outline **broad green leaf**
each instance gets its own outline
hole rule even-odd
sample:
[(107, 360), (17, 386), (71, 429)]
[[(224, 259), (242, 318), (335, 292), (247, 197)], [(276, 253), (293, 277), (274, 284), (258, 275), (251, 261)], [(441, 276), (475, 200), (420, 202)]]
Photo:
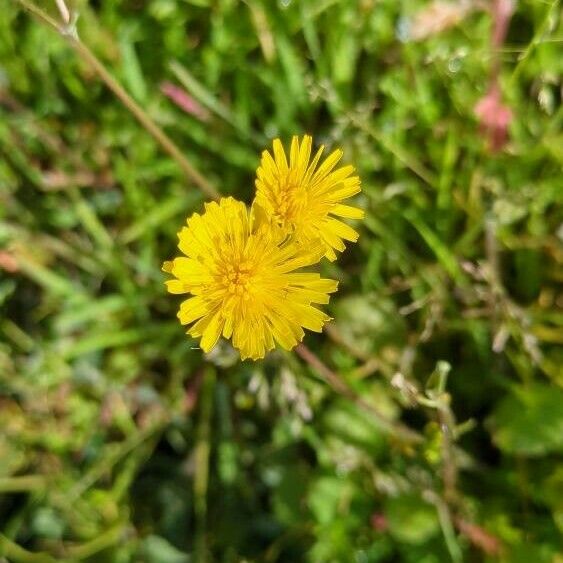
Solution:
[(421, 544), (437, 534), (439, 531), (439, 521), (435, 507), (427, 503), (415, 494), (406, 494), (395, 497), (391, 497), (386, 503), (385, 508), (385, 513), (391, 535), (399, 541), (411, 544)]
[(488, 427), (497, 446), (506, 453), (519, 455), (538, 456), (553, 452), (559, 452), (563, 450), (563, 391), (557, 387), (537, 383), (527, 386), (519, 386), (514, 388), (512, 393), (501, 401), (488, 421)]

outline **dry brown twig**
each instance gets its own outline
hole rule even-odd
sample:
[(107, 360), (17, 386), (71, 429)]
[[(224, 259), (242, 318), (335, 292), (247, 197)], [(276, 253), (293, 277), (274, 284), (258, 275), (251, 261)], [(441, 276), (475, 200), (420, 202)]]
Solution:
[(55, 0), (64, 23), (58, 22), (43, 10), (28, 0), (15, 0), (27, 11), (59, 33), (75, 51), (96, 73), (105, 84), (172, 158), (176, 161), (184, 173), (204, 194), (213, 199), (218, 199), (221, 195), (200, 172), (192, 165), (173, 141), (154, 121), (145, 111), (126, 91), (116, 80), (86, 44), (81, 41), (77, 33), (76, 26), (77, 14), (68, 9), (64, 0)]

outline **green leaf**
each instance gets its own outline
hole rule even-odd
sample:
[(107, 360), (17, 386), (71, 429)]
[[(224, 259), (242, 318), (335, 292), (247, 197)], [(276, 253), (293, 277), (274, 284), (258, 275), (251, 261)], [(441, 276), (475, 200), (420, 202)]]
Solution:
[[(333, 436), (340, 439), (343, 443), (369, 450), (371, 454), (379, 452), (384, 443), (381, 429), (371, 416), (360, 410), (355, 405), (351, 405), (341, 402), (326, 412), (323, 418), (323, 425), (328, 431)], [(386, 397), (382, 394), (378, 405), (386, 415), (391, 416), (391, 409), (392, 410)]]
[(515, 387), (512, 394), (503, 399), (487, 422), (495, 444), (506, 453), (533, 456), (539, 456), (552, 452), (558, 452), (563, 450), (563, 391), (559, 388), (541, 384)]
[(143, 542), (142, 550), (146, 563), (187, 563), (189, 560), (189, 556), (176, 548), (165, 539), (159, 536), (153, 535), (149, 535)]
[(348, 481), (334, 477), (322, 477), (315, 482), (310, 491), (308, 499), (309, 506), (317, 521), (323, 524), (328, 524), (338, 513), (343, 499), (348, 496), (349, 489), (350, 485)]
[(385, 510), (391, 535), (399, 541), (411, 544), (420, 544), (426, 541), (438, 533), (439, 529), (439, 521), (435, 508), (421, 499), (418, 495), (412, 494), (406, 494), (391, 498), (386, 503)]
[(404, 320), (398, 313), (394, 303), (383, 297), (372, 295), (356, 295), (347, 296), (339, 300), (334, 307), (334, 316), (340, 333), (345, 341), (359, 350), (366, 354), (379, 349), (387, 344), (395, 344), (402, 341), (405, 336), (405, 329)]

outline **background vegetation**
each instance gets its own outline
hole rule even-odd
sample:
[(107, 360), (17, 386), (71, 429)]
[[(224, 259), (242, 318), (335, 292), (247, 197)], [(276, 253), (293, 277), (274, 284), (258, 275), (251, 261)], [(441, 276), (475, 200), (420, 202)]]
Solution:
[[(561, 562), (563, 515), (563, 415), (561, 166), (563, 161), (560, 4), (557, 0), (521, 0), (510, 18), (511, 2), (428, 3), (392, 0), (178, 0), (76, 1), (78, 35), (153, 120), (172, 137), (190, 163), (219, 191), (250, 202), (260, 152), (273, 137), (312, 132), (316, 142), (345, 148), (345, 160), (357, 165), (365, 189), (357, 202), (367, 210), (359, 241), (335, 264), (324, 264), (325, 273), (341, 280), (341, 288), (328, 308), (335, 319), (325, 334), (305, 337), (310, 354), (272, 354), (264, 362), (240, 362), (226, 344), (206, 358), (174, 318), (179, 300), (165, 293), (160, 263), (174, 254), (178, 227), (207, 197), (103, 83), (83, 51), (11, 0), (0, 1), (0, 560), (12, 562), (67, 561), (173, 563), (192, 561), (434, 562), (459, 561)], [(64, 20), (53, 1), (38, 3), (59, 23)]]

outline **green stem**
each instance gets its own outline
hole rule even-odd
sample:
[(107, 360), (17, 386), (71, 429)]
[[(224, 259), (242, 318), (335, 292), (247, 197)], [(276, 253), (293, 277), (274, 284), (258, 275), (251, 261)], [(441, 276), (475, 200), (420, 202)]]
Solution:
[(26, 476), (4, 477), (0, 477), (0, 494), (19, 492), (27, 492), (37, 490), (44, 490), (46, 483), (45, 477), (41, 475), (24, 475)]
[(438, 499), (436, 505), (439, 521), (447, 548), (451, 559), (453, 563), (462, 563), (463, 557), (461, 549), (456, 536), (450, 512), (447, 504)]
[(45, 553), (34, 553), (26, 550), (2, 534), (0, 534), (0, 557), (10, 558), (7, 560), (17, 563), (55, 563), (56, 559)]
[(214, 367), (208, 367), (204, 375), (204, 381), (200, 401), (200, 415), (197, 432), (197, 443), (195, 449), (194, 501), (195, 515), (195, 540), (194, 553), (196, 563), (203, 563), (207, 560), (206, 538), (205, 540), (207, 513), (207, 494), (209, 478), (209, 461), (211, 446), (211, 421), (216, 375)]

